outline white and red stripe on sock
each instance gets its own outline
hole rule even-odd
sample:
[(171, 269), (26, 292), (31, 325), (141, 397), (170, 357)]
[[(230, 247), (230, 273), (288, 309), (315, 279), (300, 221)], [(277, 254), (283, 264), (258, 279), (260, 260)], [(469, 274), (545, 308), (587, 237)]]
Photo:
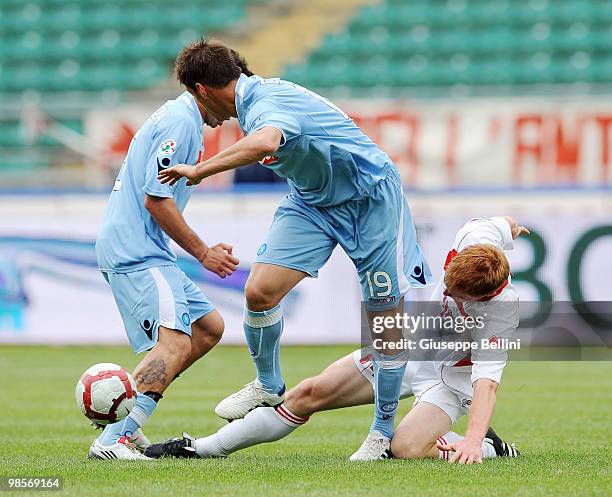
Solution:
[[(444, 451), (439, 449), (438, 451), (438, 455), (439, 459), (449, 460), (449, 459), (451, 455), (451, 451)], [(445, 436), (441, 436), (437, 438), (437, 440), (438, 444), (443, 445), (447, 445), (447, 440), (443, 437)]]
[(297, 427), (302, 425), (308, 421), (309, 417), (300, 417), (292, 413), (284, 404), (281, 404), (275, 407), (276, 413), (283, 422), (292, 427)]

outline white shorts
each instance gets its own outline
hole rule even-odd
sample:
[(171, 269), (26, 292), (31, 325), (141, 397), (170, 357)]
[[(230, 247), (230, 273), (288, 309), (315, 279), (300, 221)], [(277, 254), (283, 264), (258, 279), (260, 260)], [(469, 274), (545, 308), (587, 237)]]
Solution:
[(420, 395), (415, 397), (414, 406), (421, 402), (426, 402), (435, 405), (444, 411), (449, 417), (453, 424), (462, 416), (467, 414), (472, 398), (451, 389), (442, 382), (438, 382), (430, 388), (426, 390)]
[[(445, 383), (440, 378), (436, 373), (433, 362), (408, 361), (400, 392), (400, 399), (415, 396), (414, 406), (420, 402), (427, 402), (437, 406), (445, 412), (454, 424), (462, 416), (466, 414), (471, 404), (471, 397), (457, 390), (451, 388)], [(374, 386), (374, 373), (372, 360), (373, 356), (359, 349), (352, 353), (356, 366), (364, 377)], [(465, 377), (469, 381), (469, 374)]]

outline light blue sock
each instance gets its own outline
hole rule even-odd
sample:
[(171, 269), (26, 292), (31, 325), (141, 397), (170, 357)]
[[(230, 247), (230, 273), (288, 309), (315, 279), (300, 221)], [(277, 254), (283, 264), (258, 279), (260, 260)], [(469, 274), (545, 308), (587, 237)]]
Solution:
[(374, 361), (375, 384), (375, 416), (370, 431), (378, 431), (390, 439), (392, 438), (394, 431), (394, 422), (401, 390), (402, 382), (406, 366), (406, 362), (402, 360), (397, 360), (392, 356), (387, 356), (383, 355), (381, 361), (377, 360)]
[(130, 437), (141, 427), (152, 414), (158, 404), (151, 397), (137, 392), (136, 404), (128, 416), (124, 420), (111, 424), (107, 425), (101, 434), (98, 439), (101, 445), (108, 446), (116, 443), (118, 439), (125, 436)]
[(257, 371), (257, 377), (267, 392), (281, 395), (286, 390), (280, 367), (280, 338), (283, 328), (283, 319), (282, 310), (280, 304), (271, 309), (261, 312), (246, 310), (244, 320), (244, 329), (247, 343), (252, 357), (255, 363)]

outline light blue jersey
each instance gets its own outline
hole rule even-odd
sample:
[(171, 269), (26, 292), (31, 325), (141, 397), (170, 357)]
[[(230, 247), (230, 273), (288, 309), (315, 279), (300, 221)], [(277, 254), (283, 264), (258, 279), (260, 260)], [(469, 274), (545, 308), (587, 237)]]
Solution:
[(287, 178), (293, 193), (309, 205), (323, 207), (338, 205), (348, 201), (363, 199), (371, 195), (377, 184), (395, 168), (390, 159), (343, 111), (321, 96), (296, 84), (278, 79), (263, 79), (257, 76), (241, 75), (236, 85), (236, 105), (239, 122), (246, 135), (268, 126), (279, 129), (283, 135), (282, 145), (274, 155), (261, 162), (280, 176)]
[(363, 300), (369, 308), (384, 309), (396, 307), (410, 287), (422, 287), (431, 284), (431, 274), (417, 241), (415, 228), (403, 192), (398, 170), (387, 155), (361, 131), (357, 125), (339, 108), (321, 96), (292, 82), (241, 75), (236, 86), (237, 115), (244, 132), (249, 134), (269, 126), (279, 129), (283, 136), (280, 147), (273, 157), (266, 157), (261, 163), (289, 181), (292, 193), (280, 203), (271, 227), (257, 254), (256, 262), (279, 265), (304, 272), (314, 278), (339, 244), (354, 262), (362, 284)]
[(160, 326), (190, 335), (192, 323), (214, 310), (214, 307), (202, 292), (175, 264), (176, 256), (170, 247), (170, 239), (144, 207), (145, 195), (174, 199), (178, 209), (182, 212), (191, 195), (192, 190), (183, 179), (171, 187), (158, 181), (157, 177), (160, 170), (180, 163), (195, 164), (203, 153), (203, 121), (194, 98), (186, 91), (175, 100), (168, 101), (153, 114), (135, 135), (110, 197), (105, 217), (96, 244), (96, 250), (99, 267), (112, 290), (129, 339), (135, 352), (150, 350), (156, 344)]
[(168, 101), (152, 115), (135, 135), (110, 197), (104, 220), (96, 242), (96, 251), (99, 268), (104, 272), (131, 272), (162, 265), (173, 264), (176, 260), (176, 256), (170, 246), (170, 239), (144, 207), (145, 194), (157, 197), (173, 198), (178, 208), (182, 213), (194, 188), (186, 186), (186, 180), (182, 179), (172, 187), (160, 183), (157, 177), (160, 170), (178, 164), (195, 164), (203, 152), (203, 120), (193, 97), (186, 91), (175, 100)]

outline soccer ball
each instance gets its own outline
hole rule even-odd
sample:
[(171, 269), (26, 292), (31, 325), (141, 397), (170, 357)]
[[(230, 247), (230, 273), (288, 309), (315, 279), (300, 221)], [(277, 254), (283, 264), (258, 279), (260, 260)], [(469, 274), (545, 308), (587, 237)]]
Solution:
[(75, 394), (77, 404), (83, 414), (97, 425), (104, 425), (122, 420), (126, 417), (134, 406), (136, 401), (136, 385), (132, 376), (121, 366), (111, 363), (100, 363), (92, 366), (84, 372), (77, 383)]

